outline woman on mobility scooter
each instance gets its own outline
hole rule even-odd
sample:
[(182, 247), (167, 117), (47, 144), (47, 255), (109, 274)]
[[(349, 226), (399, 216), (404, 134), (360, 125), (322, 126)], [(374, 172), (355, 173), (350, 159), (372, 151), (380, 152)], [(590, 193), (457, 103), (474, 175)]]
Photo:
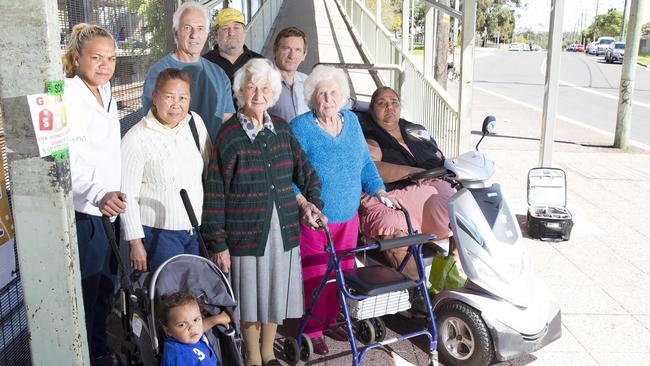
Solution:
[[(405, 131), (406, 127), (414, 124), (400, 118), (401, 104), (397, 94), (391, 87), (380, 87), (373, 94), (362, 124), (363, 132), (372, 158), (386, 186), (386, 190), (392, 193), (410, 213), (414, 230), (424, 233), (435, 234), (438, 240), (452, 236), (449, 226), (447, 203), (455, 191), (446, 181), (435, 179), (412, 179), (414, 174), (443, 166), (444, 158), (439, 150), (431, 148), (431, 143), (410, 138)], [(375, 197), (363, 193), (359, 211), (360, 227), (365, 239), (389, 239), (406, 236), (408, 232), (402, 213), (388, 208)], [(407, 253), (407, 246), (384, 251), (386, 257), (393, 267), (399, 267)], [(402, 272), (411, 279), (419, 277), (412, 257)]]

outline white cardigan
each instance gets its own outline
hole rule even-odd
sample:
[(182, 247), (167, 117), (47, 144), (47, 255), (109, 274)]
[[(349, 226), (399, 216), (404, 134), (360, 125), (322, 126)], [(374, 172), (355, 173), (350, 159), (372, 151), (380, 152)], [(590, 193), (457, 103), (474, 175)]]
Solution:
[(102, 215), (98, 207), (101, 200), (107, 192), (120, 190), (120, 123), (118, 118), (116, 101), (112, 99), (110, 83), (98, 87), (104, 106), (100, 105), (91, 91), (78, 76), (64, 80), (65, 102), (67, 117), (67, 122), (70, 128), (69, 143), (71, 176), (74, 207), (76, 211), (96, 216)]
[(197, 128), (201, 149), (199, 153), (189, 125), (189, 115), (175, 127), (171, 129), (159, 123), (150, 110), (143, 119), (129, 130), (122, 140), (122, 173), (121, 188), (127, 197), (127, 211), (120, 216), (126, 241), (144, 237), (143, 225), (160, 229), (175, 230), (189, 230), (191, 226), (179, 193), (182, 188), (187, 191), (197, 219), (201, 219), (203, 200), (203, 174), (210, 155), (211, 145), (204, 123), (198, 114), (191, 112)]

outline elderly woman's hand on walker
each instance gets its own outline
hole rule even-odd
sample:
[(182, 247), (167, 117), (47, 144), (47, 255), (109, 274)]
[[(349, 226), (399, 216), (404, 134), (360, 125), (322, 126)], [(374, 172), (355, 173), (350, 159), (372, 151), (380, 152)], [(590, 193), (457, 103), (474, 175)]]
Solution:
[(301, 193), (295, 198), (297, 199), (300, 212), (300, 220), (306, 225), (315, 230), (319, 229), (326, 225), (328, 221), (326, 216), (312, 203), (307, 200)]

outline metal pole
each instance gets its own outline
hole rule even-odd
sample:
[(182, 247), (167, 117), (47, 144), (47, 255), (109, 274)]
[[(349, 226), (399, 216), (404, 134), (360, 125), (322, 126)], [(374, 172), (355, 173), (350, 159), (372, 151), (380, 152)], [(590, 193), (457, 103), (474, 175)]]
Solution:
[(618, 38), (622, 41), (624, 39), (625, 35), (625, 31), (626, 21), (628, 17), (629, 13), (628, 4), (628, 0), (625, 0), (624, 5), (623, 15), (621, 25), (620, 34), (620, 38)]
[(557, 106), (562, 38), (562, 30), (564, 7), (564, 0), (551, 0), (551, 7), (549, 36), (549, 46), (546, 65), (545, 89), (541, 137), (539, 161), (539, 165), (543, 167), (550, 167), (552, 164), (553, 140)]
[[(67, 154), (58, 156), (56, 160), (48, 156), (41, 159), (26, 96), (45, 92), (46, 82), (56, 82), (62, 80), (59, 15), (56, 2), (49, 0), (24, 0), (20, 2), (0, 1), (0, 29), (12, 37), (1, 37), (0, 42), (0, 93), (8, 145), (17, 155), (10, 164), (12, 183), (12, 197), (17, 251), (24, 297), (33, 365), (89, 365), (89, 358), (85, 326), (74, 212), (72, 198), (69, 164)], [(57, 94), (55, 83), (49, 93)]]
[[(453, 44), (452, 48), (453, 52), (452, 57), (452, 61), (456, 66), (455, 51), (457, 46), (458, 40), (459, 19), (456, 17), (454, 17), (454, 23), (453, 40)], [(460, 0), (455, 0), (454, 3), (454, 7), (457, 12), (459, 10)]]
[(375, 43), (374, 62), (380, 62), (386, 61), (383, 59), (379, 61), (378, 60), (380, 48), (379, 50), (379, 43), (381, 32), (379, 26), (382, 22), (382, 0), (375, 0), (376, 7), (376, 11), (375, 16), (376, 26)]
[(411, 0), (410, 9), (410, 17), (409, 21), (410, 33), (410, 39), (409, 48), (411, 53), (413, 53), (413, 50), (415, 42), (415, 21), (414, 17), (415, 7), (415, 0)]
[(476, 0), (465, 0), (464, 5), (462, 27), (462, 38), (461, 61), (459, 91), (459, 116), (458, 147), (459, 151), (452, 152), (457, 155), (461, 151), (468, 151), (473, 148), (471, 138), (472, 110), (473, 88), (473, 73), (474, 65), (473, 61), (474, 55), (474, 45), (476, 34)]
[(639, 47), (642, 22), (641, 18), (644, 10), (644, 0), (631, 0), (628, 28), (626, 37), (625, 54), (623, 61), (619, 94), (619, 101), (617, 113), (617, 121), (615, 133), (614, 147), (624, 149), (628, 147), (631, 127), (632, 100)]
[(409, 22), (410, 8), (410, 4), (411, 0), (402, 0), (402, 23), (401, 48), (403, 52), (409, 52), (409, 39), (410, 29)]
[(433, 65), (434, 55), (436, 43), (436, 39), (434, 25), (435, 20), (434, 15), (436, 10), (428, 4), (426, 5), (425, 24), (424, 51), (423, 63), (423, 67), (424, 75), (427, 76), (432, 77), (433, 73)]

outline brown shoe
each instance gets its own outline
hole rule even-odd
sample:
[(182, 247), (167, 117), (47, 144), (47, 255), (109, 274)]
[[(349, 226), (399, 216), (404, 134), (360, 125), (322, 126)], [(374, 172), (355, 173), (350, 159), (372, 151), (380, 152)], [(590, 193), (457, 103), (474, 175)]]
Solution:
[(325, 355), (329, 353), (329, 350), (325, 341), (324, 337), (320, 337), (311, 339), (314, 353), (320, 355)]

